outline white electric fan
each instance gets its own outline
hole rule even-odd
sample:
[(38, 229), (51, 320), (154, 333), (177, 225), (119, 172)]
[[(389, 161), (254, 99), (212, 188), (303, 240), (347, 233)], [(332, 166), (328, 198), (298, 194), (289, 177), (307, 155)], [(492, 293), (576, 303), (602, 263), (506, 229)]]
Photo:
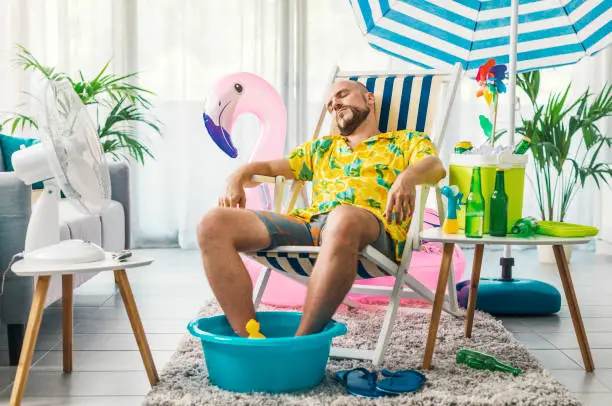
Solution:
[(46, 93), (46, 115), (47, 121), (45, 131), (40, 132), (41, 143), (15, 152), (12, 157), (15, 174), (28, 185), (44, 180), (44, 189), (31, 216), (26, 235), (24, 258), (28, 260), (54, 264), (69, 263), (85, 263), (99, 261), (105, 258), (104, 250), (96, 244), (79, 240), (69, 240), (60, 242), (60, 236), (58, 207), (59, 189), (79, 210), (95, 215), (101, 214), (109, 204), (111, 195), (110, 180), (108, 169), (95, 126), (83, 104), (69, 82), (65, 81), (50, 81)]

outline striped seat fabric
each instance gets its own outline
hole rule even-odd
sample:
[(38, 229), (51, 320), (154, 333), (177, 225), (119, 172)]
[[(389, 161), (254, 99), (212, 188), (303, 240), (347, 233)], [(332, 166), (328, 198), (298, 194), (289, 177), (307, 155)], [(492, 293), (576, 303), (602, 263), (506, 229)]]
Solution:
[[(250, 258), (260, 263), (268, 268), (299, 276), (310, 276), (319, 252), (283, 252), (281, 246), (281, 251), (277, 250), (265, 251), (260, 251), (253, 254), (249, 255)], [(393, 273), (378, 265), (366, 256), (359, 255), (358, 266), (357, 279), (367, 279), (394, 275)], [(390, 260), (387, 260), (387, 269), (392, 268), (397, 268), (397, 264)]]
[[(443, 78), (438, 75), (398, 75), (380, 76), (359, 76), (339, 77), (335, 80), (351, 80), (361, 82), (375, 97), (376, 115), (380, 132), (386, 132), (400, 130), (413, 130), (426, 133), (431, 135), (442, 86)], [(332, 123), (330, 133), (339, 133), (334, 123)], [(318, 135), (325, 136), (326, 132)]]
[(366, 86), (369, 92), (374, 93), (376, 100), (376, 115), (380, 132), (386, 132), (400, 130), (414, 130), (431, 134), (436, 109), (439, 98), (442, 80), (440, 76), (429, 75), (415, 76), (395, 75), (391, 76), (351, 76), (349, 80), (358, 81)]

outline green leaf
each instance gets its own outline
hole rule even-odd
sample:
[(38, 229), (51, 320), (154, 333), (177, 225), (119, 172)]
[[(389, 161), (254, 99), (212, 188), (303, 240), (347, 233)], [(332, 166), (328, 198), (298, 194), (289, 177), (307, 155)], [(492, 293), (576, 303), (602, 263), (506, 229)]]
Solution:
[(493, 130), (493, 125), (489, 119), (485, 116), (483, 115), (479, 115), (479, 117), (480, 125), (486, 137), (489, 139), (491, 138), (491, 134)]
[(376, 180), (378, 185), (382, 186), (383, 187), (388, 190), (391, 186), (391, 184), (390, 184), (384, 180), (384, 178), (377, 176)]
[(349, 188), (346, 190), (336, 194), (336, 196), (339, 200), (353, 204), (354, 204), (355, 200), (355, 189), (353, 188)]
[(304, 163), (298, 176), (298, 179), (301, 180), (308, 181), (312, 179), (313, 175), (313, 174), (309, 167)]
[(393, 153), (397, 156), (401, 156), (403, 153), (402, 149), (394, 144), (395, 143), (389, 143), (389, 145), (388, 145), (391, 152)]
[(386, 171), (389, 169), (388, 164), (384, 163), (376, 163), (374, 166), (378, 177), (383, 178), (384, 176), (384, 171)]
[(319, 203), (318, 210), (320, 212), (327, 212), (336, 207), (340, 205), (340, 203), (336, 201), (328, 201), (320, 204)]
[(501, 130), (497, 132), (496, 131), (495, 140), (495, 141), (499, 140), (501, 137), (507, 133), (507, 130)]
[(39, 126), (35, 118), (29, 116), (21, 113), (12, 112), (7, 114), (8, 117), (3, 120), (0, 124), (0, 129), (10, 124), (10, 129), (9, 134), (14, 135), (18, 128), (23, 131), (26, 127), (38, 130)]
[(533, 71), (531, 72), (521, 73), (517, 75), (517, 84), (527, 95), (533, 106), (537, 108), (537, 97), (539, 92), (540, 84), (540, 71)]
[(64, 79), (67, 75), (62, 72), (55, 72), (55, 68), (44, 66), (23, 46), (18, 44), (17, 47), (19, 50), (15, 62), (22, 67), (23, 71), (31, 70), (35, 71), (41, 74), (49, 80), (54, 81), (58, 81)]
[(352, 177), (359, 177), (361, 173), (362, 165), (363, 161), (358, 158), (353, 161), (347, 165), (344, 166), (344, 171), (347, 176)]
[(304, 156), (304, 152), (302, 148), (298, 148), (291, 153), (290, 158), (290, 159), (301, 158)]
[(337, 163), (336, 158), (332, 156), (330, 159), (330, 168), (333, 169), (341, 169), (341, 166)]
[(313, 142), (313, 146), (315, 146), (316, 152), (316, 156), (321, 157), (326, 154), (329, 150), (331, 146), (333, 141), (331, 138), (329, 138), (322, 140), (317, 140), (314, 144)]
[(20, 122), (20, 119), (14, 119), (11, 128), (11, 134), (14, 134)]
[(372, 198), (368, 198), (366, 201), (370, 207), (378, 209), (380, 209), (382, 208), (381, 203)]

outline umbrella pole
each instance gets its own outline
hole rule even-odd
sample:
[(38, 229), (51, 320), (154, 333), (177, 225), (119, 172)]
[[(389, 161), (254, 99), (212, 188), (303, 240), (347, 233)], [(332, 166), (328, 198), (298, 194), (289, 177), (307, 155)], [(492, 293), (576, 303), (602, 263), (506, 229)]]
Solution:
[[(508, 106), (509, 114), (508, 141), (511, 148), (514, 144), (515, 122), (516, 86), (517, 49), (518, 35), (518, 22), (519, 0), (511, 0), (512, 11), (511, 15), (510, 34), (509, 70), (509, 87), (508, 91), (509, 101)], [(500, 258), (500, 264), (502, 267), (502, 280), (512, 280), (512, 267), (514, 264), (514, 259), (512, 256), (510, 244), (504, 247), (504, 253), (502, 258)]]
[(508, 91), (509, 101), (509, 126), (508, 130), (509, 140), (509, 145), (511, 148), (514, 144), (515, 122), (516, 87), (517, 48), (518, 36), (518, 12), (519, 0), (512, 0), (512, 7), (510, 39), (509, 66), (509, 87)]

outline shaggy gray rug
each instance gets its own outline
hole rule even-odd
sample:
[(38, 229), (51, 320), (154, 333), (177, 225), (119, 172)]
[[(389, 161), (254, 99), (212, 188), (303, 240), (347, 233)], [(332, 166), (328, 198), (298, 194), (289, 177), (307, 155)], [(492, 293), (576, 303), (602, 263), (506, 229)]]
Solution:
[[(333, 379), (336, 370), (364, 367), (372, 370), (372, 364), (366, 361), (330, 359), (327, 369), (327, 375), (321, 385), (309, 391), (295, 394), (270, 395), (264, 394), (239, 394), (222, 390), (209, 383), (200, 341), (187, 335), (161, 374), (159, 384), (146, 396), (145, 405), (347, 405), (509, 405), (580, 405), (579, 401), (561, 384), (548, 374), (537, 360), (502, 326), (501, 322), (486, 314), (477, 311), (475, 316), (472, 340), (463, 339), (464, 322), (443, 313), (437, 339), (432, 369), (423, 373), (427, 376), (427, 382), (420, 392), (394, 397), (381, 398), (373, 400), (348, 395), (343, 387)], [(398, 313), (384, 362), (378, 369), (386, 368), (392, 370), (420, 368), (430, 319), (430, 313), (416, 313), (402, 307)], [(384, 308), (364, 306), (358, 310), (341, 309), (334, 318), (346, 323), (350, 333), (334, 340), (335, 345), (372, 348), (377, 338), (384, 313)], [(525, 372), (517, 377), (507, 374), (475, 370), (455, 363), (456, 352), (463, 348), (470, 348), (493, 355), (499, 360), (520, 368)], [(209, 316), (221, 313), (217, 303), (210, 303), (201, 310), (200, 316)], [(262, 310), (271, 308), (262, 305)]]

